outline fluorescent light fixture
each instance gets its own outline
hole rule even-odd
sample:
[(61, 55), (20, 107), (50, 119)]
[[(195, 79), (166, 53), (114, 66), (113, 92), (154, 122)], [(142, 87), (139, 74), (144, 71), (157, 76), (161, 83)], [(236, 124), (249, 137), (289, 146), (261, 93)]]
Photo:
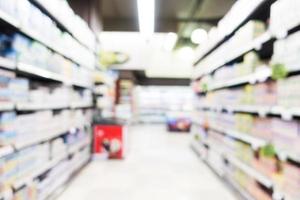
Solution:
[(163, 46), (164, 50), (168, 51), (172, 51), (173, 48), (177, 41), (177, 37), (178, 37), (176, 33), (171, 32), (166, 35), (165, 43), (164, 41)]
[(138, 9), (139, 27), (141, 34), (147, 37), (151, 36), (154, 32), (155, 22), (155, 0), (137, 0)]
[(197, 29), (193, 31), (191, 37), (191, 41), (196, 44), (202, 44), (206, 42), (208, 38), (208, 34), (206, 30), (202, 29)]

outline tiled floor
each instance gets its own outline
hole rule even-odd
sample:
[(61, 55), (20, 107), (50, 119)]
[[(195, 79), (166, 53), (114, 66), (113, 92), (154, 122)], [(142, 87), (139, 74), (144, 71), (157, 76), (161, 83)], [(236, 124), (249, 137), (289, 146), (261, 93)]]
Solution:
[(163, 126), (151, 125), (133, 127), (130, 132), (130, 151), (127, 158), (123, 161), (96, 161), (92, 163), (86, 168), (63, 194), (58, 200), (237, 200), (234, 196), (204, 164), (202, 164), (189, 147), (190, 135), (170, 134), (166, 132)]

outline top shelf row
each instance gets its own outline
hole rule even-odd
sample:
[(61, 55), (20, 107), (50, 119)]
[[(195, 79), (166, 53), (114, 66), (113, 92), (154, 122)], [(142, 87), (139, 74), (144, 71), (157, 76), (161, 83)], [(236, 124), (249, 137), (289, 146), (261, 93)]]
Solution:
[(229, 38), (233, 36), (234, 32), (235, 32), (248, 21), (259, 12), (260, 8), (264, 7), (273, 2), (273, 0), (251, 0), (253, 1), (238, 0), (231, 9), (219, 23), (217, 27), (211, 30), (209, 39), (205, 45), (201, 45), (197, 53), (197, 58), (194, 65), (196, 65), (207, 56), (210, 54), (222, 44), (226, 42)]
[(74, 12), (70, 7), (67, 1), (54, 0), (48, 1), (50, 0), (30, 0), (31, 2), (39, 8), (54, 21), (65, 31), (71, 34), (76, 40), (89, 49), (94, 53), (95, 49), (96, 36), (88, 26), (86, 22), (80, 17), (74, 13)]
[[(213, 73), (218, 69), (228, 64), (232, 65), (232, 63), (237, 62), (245, 54), (253, 50), (258, 51), (262, 59), (265, 59), (278, 62), (274, 57), (273, 50), (276, 51), (275, 46), (295, 33), (299, 31), (300, 25), (299, 11), (297, 9), (300, 5), (300, 1), (296, 0), (257, 0), (251, 1), (239, 0), (231, 10), (219, 24), (216, 35), (215, 37), (211, 36), (206, 45), (200, 48), (200, 53), (199, 58), (195, 64), (195, 71), (193, 79), (197, 79), (209, 74)], [(248, 12), (240, 13), (243, 7), (239, 11), (238, 9), (241, 5), (245, 6), (248, 11), (250, 7), (251, 12)], [(247, 17), (241, 17), (245, 20), (241, 21), (238, 16), (243, 16), (247, 13)], [(230, 28), (226, 29), (221, 27), (225, 24)], [(258, 4), (254, 6), (254, 1)], [(276, 44), (272, 45), (276, 40)], [(229, 24), (236, 24), (234, 26)], [(219, 38), (223, 38), (220, 41)]]
[[(82, 45), (82, 42), (78, 42), (78, 37), (74, 37), (74, 34), (67, 30), (57, 21), (53, 19), (47, 10), (43, 9), (35, 4), (30, 0), (21, 0), (23, 1), (14, 0), (8, 1), (0, 0), (0, 18), (7, 23), (17, 29), (22, 33), (39, 42), (45, 45), (49, 48), (67, 58), (80, 65), (90, 68), (95, 68), (95, 63), (96, 53), (93, 47), (96, 43), (94, 34), (90, 31), (89, 35), (87, 29), (91, 30), (87, 27), (83, 28), (84, 21), (80, 26), (72, 20), (68, 20), (71, 25), (71, 23), (75, 26), (73, 27), (78, 29), (76, 33), (81, 35), (85, 35), (86, 41), (89, 41), (89, 45)], [(53, 9), (56, 1), (51, 1), (51, 3), (48, 2), (47, 5), (52, 5)], [(77, 18), (73, 12), (73, 19), (75, 18), (80, 21), (78, 16)], [(64, 19), (71, 19), (70, 14)], [(37, 1), (41, 3), (46, 1)], [(67, 10), (61, 8), (60, 10)], [(44, 5), (43, 3), (38, 5)]]

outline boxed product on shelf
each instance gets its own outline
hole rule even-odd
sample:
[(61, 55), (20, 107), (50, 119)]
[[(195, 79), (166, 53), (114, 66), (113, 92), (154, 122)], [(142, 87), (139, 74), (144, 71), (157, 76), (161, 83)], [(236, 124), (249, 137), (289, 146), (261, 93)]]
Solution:
[(280, 189), (281, 188), (283, 191), (282, 191), (286, 196), (287, 198), (294, 199), (299, 199), (300, 197), (299, 186), (300, 188), (300, 168), (298, 164), (286, 162), (283, 165), (283, 178)]
[(13, 98), (13, 93), (11, 89), (10, 88), (10, 84), (11, 80), (15, 78), (15, 73), (5, 70), (0, 69), (0, 102), (4, 103), (8, 102), (12, 102)]
[(252, 163), (252, 165), (255, 169), (271, 179), (275, 176), (280, 172), (279, 165), (280, 164), (278, 159), (276, 157), (276, 150), (274, 146), (275, 145), (269, 144), (267, 146), (263, 147), (261, 147)]
[(16, 118), (16, 113), (14, 112), (2, 112), (4, 113), (0, 113), (0, 149), (1, 147), (2, 146), (12, 144), (15, 140), (17, 135), (15, 130), (14, 125)]
[(18, 171), (17, 175), (17, 179), (16, 181), (25, 179), (31, 177), (32, 174), (38, 169), (42, 166), (49, 161), (49, 146), (48, 142), (43, 144), (37, 145), (25, 148), (18, 152), (17, 153)]
[(61, 156), (67, 153), (67, 145), (62, 137), (58, 137), (60, 138), (54, 139), (54, 140), (50, 142), (50, 149), (51, 159), (53, 160), (57, 160), (55, 159), (61, 158)]
[(251, 20), (242, 27), (235, 33), (235, 37), (233, 37), (235, 40), (239, 42), (239, 44), (246, 44), (253, 41), (253, 40), (263, 34), (266, 30), (265, 23), (257, 20)]
[(298, 0), (279, 0), (275, 2), (274, 2), (271, 7), (270, 20), (270, 29), (273, 33), (278, 35), (280, 36), (296, 26), (300, 25), (300, 16), (298, 10), (300, 6), (300, 4)]
[(255, 21), (250, 21), (236, 32), (234, 37), (230, 38), (227, 42), (223, 43), (222, 45), (209, 55), (202, 60), (196, 67), (199, 68), (200, 74), (204, 75), (205, 74), (211, 72), (220, 67), (224, 65), (232, 59), (240, 56), (244, 49), (249, 46), (250, 51), (252, 46), (255, 39), (262, 35), (265, 31), (265, 27), (263, 22), (253, 20)]
[(291, 71), (299, 69), (299, 56), (298, 58), (300, 43), (300, 32), (296, 32), (284, 39), (279, 40), (275, 41), (274, 46), (274, 51), (271, 62), (274, 64), (283, 64), (285, 68), (289, 71)]
[(37, 195), (36, 190), (34, 187), (30, 186), (27, 186), (19, 190), (14, 193), (14, 197), (13, 200), (24, 200), (28, 199), (33, 200), (37, 199)]
[(271, 129), (273, 133), (273, 142), (277, 148), (281, 149), (285, 149), (290, 151), (294, 151), (298, 150), (298, 153), (300, 153), (299, 148), (299, 143), (300, 139), (299, 132), (299, 121), (294, 120), (292, 121), (285, 121), (281, 119), (273, 118), (272, 120)]
[[(50, 41), (54, 43), (55, 49), (57, 46), (61, 52), (60, 48), (67, 49), (71, 50), (67, 52), (64, 51), (63, 53), (75, 60), (79, 62), (80, 64), (92, 67), (95, 63), (95, 58), (93, 53), (85, 47), (83, 46), (67, 33), (63, 33), (51, 19), (38, 8), (31, 3), (27, 0), (17, 1), (1, 1), (0, 3), (0, 10), (1, 10), (9, 15), (14, 19), (21, 24), (21, 28), (27, 30), (24, 32), (28, 33), (28, 31), (32, 32), (34, 36), (36, 35), (38, 36), (37, 41), (41, 38), (44, 42), (46, 40), (50, 45)], [(88, 35), (93, 38), (93, 43), (95, 42), (93, 33), (89, 33)], [(94, 45), (90, 45), (90, 49), (94, 49)]]
[(300, 107), (300, 95), (296, 92), (294, 92), (299, 90), (300, 88), (299, 84), (298, 84), (300, 80), (300, 76), (298, 74), (297, 76), (293, 76), (286, 79), (280, 80), (279, 80), (277, 85), (278, 97), (278, 105), (282, 106), (286, 108), (295, 108)]
[(272, 119), (264, 117), (255, 117), (254, 119), (253, 126), (251, 130), (251, 134), (256, 137), (258, 138), (265, 139), (267, 141), (272, 141), (273, 135), (271, 128), (270, 130)]
[(18, 166), (17, 154), (10, 154), (10, 155), (0, 158), (0, 177), (1, 181), (0, 188), (0, 192), (4, 192), (10, 189), (11, 185), (17, 180)]

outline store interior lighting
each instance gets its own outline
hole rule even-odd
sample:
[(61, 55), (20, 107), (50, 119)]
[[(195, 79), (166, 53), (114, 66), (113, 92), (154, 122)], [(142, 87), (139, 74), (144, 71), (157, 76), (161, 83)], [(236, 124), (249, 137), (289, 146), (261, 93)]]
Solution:
[(185, 46), (178, 50), (178, 55), (180, 59), (188, 61), (192, 60), (194, 57), (194, 51), (191, 47), (187, 46)]
[(192, 33), (191, 37), (191, 41), (196, 44), (202, 44), (206, 42), (208, 38), (208, 34), (206, 30), (202, 29), (195, 29)]
[(139, 25), (139, 29), (141, 34), (145, 37), (149, 37), (154, 33), (155, 23), (155, 0), (137, 0), (138, 13)]
[(163, 45), (163, 49), (167, 51), (172, 51), (175, 45), (178, 38), (177, 34), (172, 32), (171, 32), (167, 34), (166, 37), (165, 41)]

